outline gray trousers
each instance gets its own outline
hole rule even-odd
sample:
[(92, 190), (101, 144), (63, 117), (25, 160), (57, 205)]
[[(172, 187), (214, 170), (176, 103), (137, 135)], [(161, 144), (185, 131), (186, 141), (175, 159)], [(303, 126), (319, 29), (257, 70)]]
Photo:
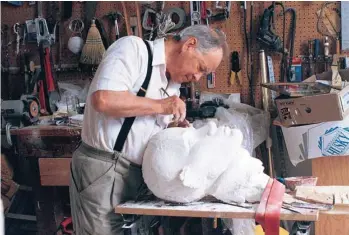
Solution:
[[(119, 235), (123, 234), (122, 227), (124, 223), (122, 216), (114, 211), (115, 206), (125, 201), (133, 200), (147, 189), (144, 182), (142, 175), (141, 167), (131, 163), (120, 152), (111, 153), (95, 149), (82, 142), (79, 147), (74, 153), (72, 158), (71, 169), (70, 196), (71, 210), (74, 230), (76, 235)], [(146, 219), (142, 218), (139, 223), (144, 225), (140, 228), (140, 234), (148, 234), (147, 228), (148, 228), (150, 218)]]

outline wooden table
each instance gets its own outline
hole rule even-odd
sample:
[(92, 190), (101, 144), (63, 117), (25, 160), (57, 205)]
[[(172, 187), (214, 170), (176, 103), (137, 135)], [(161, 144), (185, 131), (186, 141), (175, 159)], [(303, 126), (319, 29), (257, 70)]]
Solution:
[[(176, 205), (159, 200), (157, 201), (142, 201), (138, 202), (130, 201), (116, 206), (115, 213), (124, 214), (145, 215), (162, 216), (197, 217), (202, 218), (220, 218), (243, 219), (254, 219), (256, 211), (257, 205), (250, 209), (217, 202), (197, 202), (184, 205)], [(303, 214), (290, 211), (285, 209), (281, 209), (280, 220), (307, 221), (317, 221), (319, 213), (317, 210), (308, 210)]]
[(71, 156), (80, 141), (81, 127), (58, 126), (40, 125), (38, 126), (31, 126), (19, 129), (12, 129), (11, 134), (14, 138), (14, 144), (16, 144), (17, 150), (19, 155), (29, 159), (30, 163), (31, 173), (34, 179), (31, 186), (33, 187), (36, 203), (36, 212), (38, 235), (54, 234), (63, 219), (63, 203), (69, 200), (68, 186), (69, 186)]

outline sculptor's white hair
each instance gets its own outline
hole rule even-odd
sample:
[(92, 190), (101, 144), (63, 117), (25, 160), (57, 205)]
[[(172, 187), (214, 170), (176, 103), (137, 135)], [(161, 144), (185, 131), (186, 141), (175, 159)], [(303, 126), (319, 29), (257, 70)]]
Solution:
[(185, 41), (189, 39), (191, 37), (195, 37), (198, 41), (198, 43), (197, 50), (203, 53), (206, 53), (211, 50), (216, 49), (221, 49), (224, 51), (222, 52), (227, 52), (228, 48), (226, 40), (226, 35), (220, 30), (211, 28), (206, 25), (193, 25), (184, 29), (177, 34), (176, 34), (174, 38), (178, 41)]

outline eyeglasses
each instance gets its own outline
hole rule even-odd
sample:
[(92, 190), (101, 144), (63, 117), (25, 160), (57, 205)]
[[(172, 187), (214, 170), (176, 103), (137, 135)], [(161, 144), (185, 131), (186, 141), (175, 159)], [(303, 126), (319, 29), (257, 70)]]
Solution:
[(197, 57), (196, 55), (198, 62), (198, 69), (201, 74), (202, 72), (202, 76), (206, 76), (211, 72), (209, 72), (206, 64), (202, 57), (204, 56), (199, 52), (197, 52)]

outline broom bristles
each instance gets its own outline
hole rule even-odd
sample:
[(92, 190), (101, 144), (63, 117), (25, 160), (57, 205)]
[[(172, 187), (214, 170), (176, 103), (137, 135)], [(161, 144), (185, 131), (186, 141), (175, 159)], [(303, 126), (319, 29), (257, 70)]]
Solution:
[(94, 20), (92, 20), (92, 23), (87, 36), (86, 41), (81, 54), (80, 59), (80, 63), (93, 65), (97, 65), (101, 62), (105, 49), (101, 36), (95, 24)]

